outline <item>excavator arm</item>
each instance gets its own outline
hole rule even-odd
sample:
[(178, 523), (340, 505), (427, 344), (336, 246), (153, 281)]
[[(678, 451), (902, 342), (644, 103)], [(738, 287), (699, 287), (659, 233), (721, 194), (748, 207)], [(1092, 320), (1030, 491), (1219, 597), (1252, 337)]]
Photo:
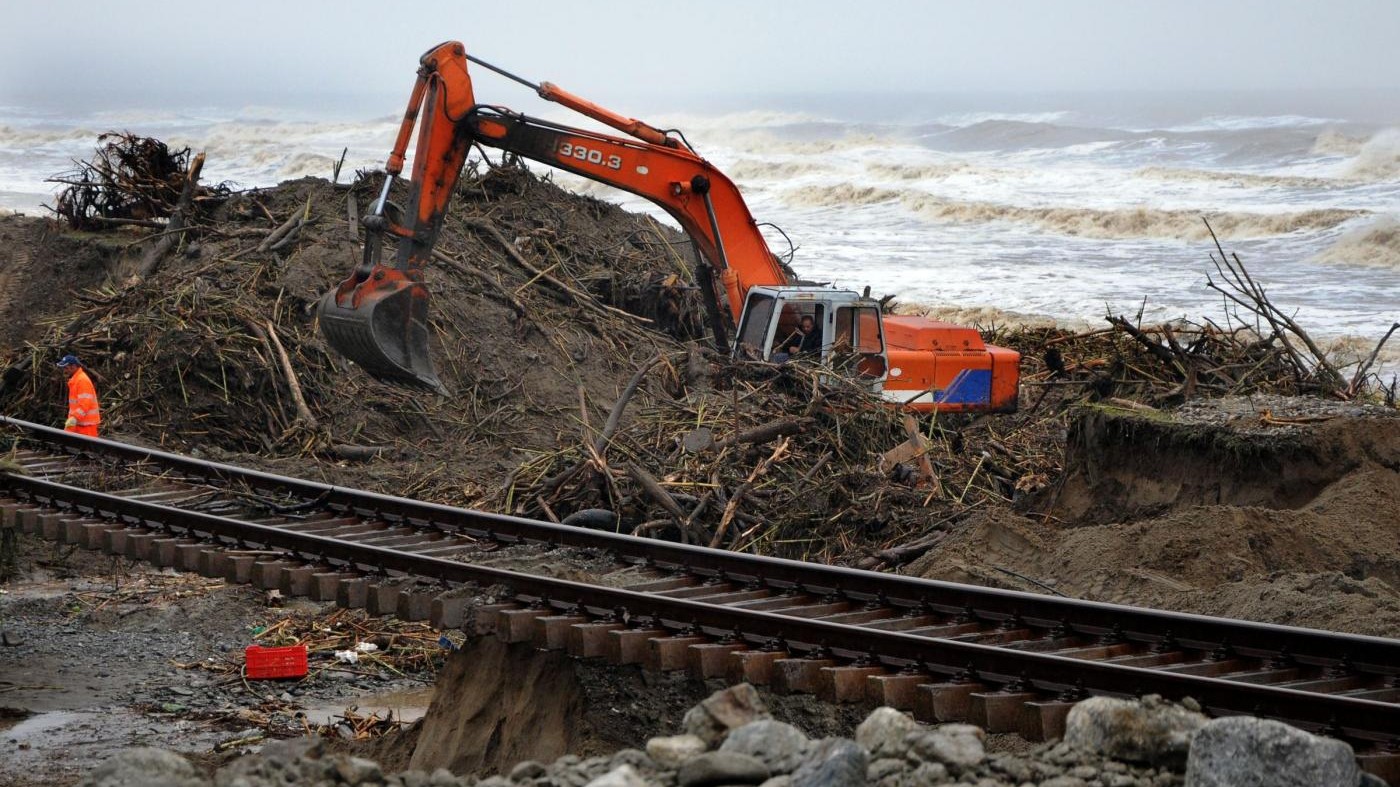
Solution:
[[(665, 132), (597, 106), (548, 83), (532, 86), (538, 94), (630, 135), (629, 139), (577, 129), (476, 102), (463, 45), (448, 41), (422, 56), (417, 81), (386, 168), (387, 174), (381, 194), (364, 222), (367, 230), (364, 258), (350, 276), (324, 298), (319, 311), (322, 331), (335, 349), (378, 378), (442, 389), (428, 355), (428, 292), (422, 278), (466, 157), (473, 143), (502, 149), (647, 198), (667, 211), (689, 235), (710, 267), (700, 266), (717, 342), (725, 345), (723, 322), (713, 304), (710, 269), (718, 271), (729, 310), (737, 323), (749, 287), (788, 284), (786, 272), (768, 247), (736, 186), (728, 177)], [(416, 126), (418, 130), (405, 223), (390, 222), (384, 208), (393, 178), (402, 171), (408, 143)], [(381, 261), (380, 250), (384, 232), (400, 239), (393, 263)]]

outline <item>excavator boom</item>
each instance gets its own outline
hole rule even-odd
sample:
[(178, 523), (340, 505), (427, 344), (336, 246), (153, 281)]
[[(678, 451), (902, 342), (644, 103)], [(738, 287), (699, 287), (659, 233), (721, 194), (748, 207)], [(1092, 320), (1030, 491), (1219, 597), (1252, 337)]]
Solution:
[[(662, 207), (686, 231), (702, 258), (697, 273), (717, 349), (730, 352), (724, 308), (741, 333), (736, 343), (768, 359), (778, 328), (790, 332), (799, 318), (817, 318), (824, 340), (821, 361), (831, 360), (833, 346), (860, 344), (860, 372), (887, 400), (915, 409), (1002, 411), (1015, 410), (1019, 356), (1013, 351), (984, 345), (976, 330), (912, 317), (880, 317), (878, 307), (852, 293), (830, 289), (794, 287), (784, 266), (770, 250), (736, 185), (679, 138), (641, 121), (615, 113), (547, 82), (535, 84), (470, 56), (459, 42), (446, 42), (423, 55), (408, 107), (387, 164), (384, 187), (364, 222), (367, 232), (364, 257), (355, 270), (320, 302), (320, 327), (333, 348), (379, 379), (444, 391), (429, 358), (428, 294), (423, 275), (471, 145), (495, 147), (639, 195)], [(575, 128), (477, 102), (468, 70), (469, 60), (532, 88), (537, 94), (623, 133), (625, 137)], [(390, 219), (385, 207), (393, 180), (403, 169), (408, 142), (417, 129), (408, 205), (402, 224)], [(395, 260), (383, 262), (380, 251), (385, 233), (397, 237)], [(751, 305), (767, 317), (748, 319)]]
[[(673, 138), (643, 122), (613, 113), (547, 82), (534, 86), (541, 97), (561, 104), (635, 137), (627, 139), (554, 124), (499, 108), (476, 104), (463, 45), (449, 41), (424, 54), (406, 113), (387, 165), (385, 188), (365, 222), (368, 232), (364, 261), (321, 302), (321, 330), (335, 349), (378, 378), (441, 389), (428, 354), (428, 293), (422, 277), (470, 145), (474, 142), (517, 153), (648, 198), (668, 211), (697, 243), (703, 259), (716, 265), (732, 318), (736, 321), (743, 306), (743, 292), (754, 285), (787, 283), (786, 272), (767, 246), (737, 187), (728, 177)], [(390, 183), (403, 167), (406, 147), (416, 125), (418, 132), (409, 199), (412, 212), (402, 226), (389, 222), (383, 211)], [(379, 236), (386, 232), (399, 238), (397, 258), (391, 266), (379, 261)], [(713, 307), (709, 319), (718, 344), (727, 345), (723, 320)], [(702, 266), (702, 286), (712, 293), (711, 270)]]

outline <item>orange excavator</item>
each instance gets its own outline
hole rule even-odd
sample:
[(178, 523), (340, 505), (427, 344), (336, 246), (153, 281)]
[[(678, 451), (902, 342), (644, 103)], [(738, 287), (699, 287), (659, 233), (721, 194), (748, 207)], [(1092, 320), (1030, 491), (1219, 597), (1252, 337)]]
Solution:
[[(470, 56), (459, 42), (446, 42), (424, 54), (379, 197), (364, 220), (367, 234), (362, 263), (319, 304), (319, 324), (331, 347), (377, 378), (444, 391), (428, 354), (428, 291), (423, 281), (425, 269), (470, 147), (475, 144), (501, 149), (642, 196), (660, 206), (680, 224), (704, 258), (696, 274), (707, 305), (711, 333), (722, 352), (780, 362), (799, 350), (790, 337), (820, 335), (801, 343), (800, 351), (811, 359), (860, 378), (887, 401), (913, 410), (1011, 412), (1017, 407), (1019, 353), (984, 343), (976, 330), (915, 316), (882, 314), (879, 302), (851, 291), (795, 283), (768, 246), (734, 182), (691, 149), (683, 136), (607, 110), (547, 82), (538, 85)], [(468, 68), (469, 61), (534, 89), (538, 95), (624, 133), (625, 137), (574, 128), (477, 102)], [(406, 215), (402, 222), (391, 221), (385, 210), (390, 187), (403, 168), (407, 146), (416, 125), (418, 130)], [(380, 259), (384, 233), (397, 237), (397, 256), (391, 264)], [(738, 330), (731, 344), (721, 300)]]

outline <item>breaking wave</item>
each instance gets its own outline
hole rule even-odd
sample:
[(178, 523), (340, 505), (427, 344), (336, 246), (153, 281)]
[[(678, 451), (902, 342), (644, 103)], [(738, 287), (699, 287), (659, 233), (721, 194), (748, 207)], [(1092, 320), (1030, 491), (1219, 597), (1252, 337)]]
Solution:
[(1343, 155), (1352, 156), (1358, 154), (1367, 139), (1349, 136), (1335, 129), (1327, 129), (1318, 134), (1311, 149), (1312, 155)]
[(1191, 181), (1227, 183), (1238, 186), (1263, 188), (1272, 187), (1299, 188), (1315, 188), (1324, 187), (1332, 183), (1328, 179), (1296, 176), (1274, 175), (1156, 166), (1151, 166), (1137, 170), (1136, 174), (1140, 177), (1166, 181)]
[(900, 199), (902, 193), (894, 190), (871, 186), (859, 186), (847, 183), (833, 185), (809, 186), (789, 191), (785, 196), (792, 204), (815, 207), (829, 207), (871, 205)]
[(1078, 320), (1066, 321), (1042, 314), (1025, 313), (987, 305), (976, 306), (930, 305), (921, 303), (896, 301), (893, 310), (896, 314), (907, 314), (923, 316), (935, 320), (970, 326), (985, 327), (995, 326), (1010, 327), (1079, 327), (1084, 323)]
[(725, 168), (731, 178), (737, 181), (752, 180), (769, 180), (789, 178), (822, 170), (821, 166), (815, 162), (787, 161), (770, 161), (751, 159), (742, 159)]
[(0, 147), (28, 148), (63, 142), (95, 142), (99, 132), (84, 128), (74, 128), (55, 130), (27, 128), (18, 128), (0, 124)]
[(1282, 213), (1210, 212), (1191, 210), (1167, 210), (1144, 207), (1113, 209), (1070, 207), (1026, 207), (987, 202), (951, 200), (924, 193), (839, 184), (834, 186), (806, 187), (789, 191), (786, 196), (794, 204), (816, 207), (862, 206), (894, 202), (928, 219), (966, 223), (1009, 221), (1030, 224), (1061, 234), (1079, 237), (1106, 239), (1161, 238), (1200, 240), (1210, 237), (1201, 218), (1206, 215), (1219, 237), (1235, 239), (1276, 236), (1303, 230), (1328, 230), (1365, 213), (1357, 210), (1321, 209)]
[(1390, 128), (1377, 133), (1363, 144), (1349, 163), (1344, 172), (1347, 177), (1363, 180), (1385, 180), (1400, 177), (1400, 129)]
[(926, 143), (934, 147), (967, 150), (1022, 150), (1036, 148), (1061, 148), (1092, 143), (1115, 142), (1136, 138), (1140, 134), (1116, 129), (1056, 125), (1052, 123), (1003, 120), (988, 120), (925, 136)]
[(984, 174), (990, 171), (964, 162), (950, 162), (934, 164), (895, 164), (873, 163), (867, 165), (867, 170), (872, 174), (889, 179), (917, 181), (942, 180), (954, 175), (968, 173), (978, 169)]
[(1400, 221), (1392, 216), (1382, 216), (1366, 224), (1346, 231), (1326, 249), (1316, 255), (1313, 259), (1325, 262), (1355, 264), (1400, 269)]

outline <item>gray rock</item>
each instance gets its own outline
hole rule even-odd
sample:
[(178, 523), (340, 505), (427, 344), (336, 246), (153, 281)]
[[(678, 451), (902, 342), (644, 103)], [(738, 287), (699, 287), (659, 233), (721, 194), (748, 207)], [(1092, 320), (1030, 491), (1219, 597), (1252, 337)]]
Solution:
[(840, 738), (826, 738), (813, 744), (809, 749), (806, 759), (792, 774), (792, 787), (858, 787), (867, 783), (866, 777), (870, 756), (865, 749), (852, 741)]
[(1069, 746), (1116, 759), (1179, 767), (1184, 763), (1192, 736), (1208, 721), (1204, 715), (1181, 706), (1166, 702), (1154, 694), (1139, 700), (1125, 700), (1103, 697), (1094, 697), (1078, 703), (1068, 713), (1064, 742)]
[(519, 763), (512, 768), (509, 773), (509, 779), (512, 781), (526, 781), (545, 775), (547, 769), (545, 765), (539, 762), (531, 760), (527, 760)]
[(871, 713), (857, 728), (855, 738), (858, 744), (865, 747), (872, 757), (903, 757), (909, 748), (905, 738), (918, 728), (918, 724), (908, 715), (893, 708), (881, 707)]
[(1187, 787), (1355, 787), (1361, 779), (1352, 748), (1344, 742), (1312, 735), (1277, 721), (1243, 717), (1228, 717), (1210, 721), (1197, 732), (1190, 748), (1185, 781)]
[(903, 759), (891, 758), (882, 758), (871, 761), (867, 767), (866, 775), (869, 782), (877, 782), (887, 777), (898, 774), (905, 770), (906, 764)]
[(152, 748), (134, 748), (119, 752), (87, 774), (79, 784), (83, 787), (205, 787), (209, 782), (197, 777), (192, 766), (183, 758), (173, 752)]
[(660, 736), (649, 739), (646, 744), (646, 754), (661, 767), (668, 769), (677, 769), (687, 761), (707, 751), (708, 747), (704, 739), (692, 734), (670, 736)]
[(791, 787), (792, 783), (792, 777), (785, 774), (773, 777), (762, 783), (759, 787)]
[(752, 756), (764, 763), (772, 774), (790, 773), (800, 765), (809, 745), (809, 741), (805, 734), (790, 724), (770, 719), (760, 719), (731, 731), (718, 750), (724, 752), (733, 752)]
[(644, 751), (629, 748), (620, 750), (614, 754), (608, 759), (607, 764), (609, 768), (616, 768), (623, 765), (628, 765), (639, 771), (646, 771), (655, 770), (659, 765)]
[(997, 771), (1007, 776), (1009, 780), (1019, 783), (1033, 780), (1034, 770), (1028, 763), (1016, 757), (1003, 756), (998, 758), (992, 763), (992, 767)]
[(964, 768), (976, 765), (985, 759), (984, 739), (985, 733), (980, 727), (963, 724), (946, 724), (932, 730), (916, 730), (905, 737), (909, 756), (924, 762), (937, 762)]
[(333, 759), (334, 770), (341, 783), (349, 785), (357, 785), (368, 782), (381, 783), (383, 779), (383, 774), (378, 763), (369, 760), (353, 757), (338, 756)]
[(622, 765), (586, 783), (588, 787), (648, 787), (648, 783), (635, 768), (629, 765)]
[(439, 767), (431, 775), (429, 782), (432, 787), (456, 787), (464, 783), (445, 768)]
[(917, 785), (925, 785), (938, 784), (947, 780), (949, 776), (946, 766), (940, 763), (922, 763), (911, 772), (911, 783)]
[(1041, 783), (1040, 787), (1087, 787), (1087, 783), (1081, 779), (1071, 776), (1057, 776)]
[(680, 787), (703, 787), (707, 785), (717, 785), (758, 784), (768, 779), (770, 775), (768, 768), (758, 759), (748, 755), (731, 752), (708, 752), (694, 757), (681, 766), (677, 775), (677, 780)]
[(717, 746), (729, 731), (760, 719), (772, 717), (759, 695), (751, 685), (744, 683), (714, 693), (686, 713), (682, 720), (683, 732), (696, 735), (702, 739), (711, 747)]

